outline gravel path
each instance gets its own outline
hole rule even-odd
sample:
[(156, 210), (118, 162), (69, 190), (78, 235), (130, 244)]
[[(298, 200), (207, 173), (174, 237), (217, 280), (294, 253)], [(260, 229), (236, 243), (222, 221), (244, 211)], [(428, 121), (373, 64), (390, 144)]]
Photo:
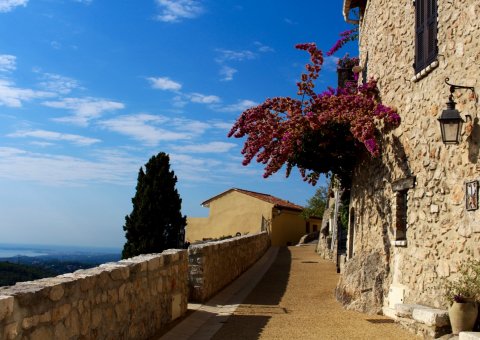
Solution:
[(213, 339), (217, 340), (250, 339), (317, 339), (415, 339), (415, 336), (394, 323), (390, 319), (380, 316), (375, 316), (344, 310), (334, 297), (334, 289), (338, 279), (334, 264), (319, 257), (314, 251), (314, 246), (295, 247), (281, 248), (276, 260), (260, 282), (215, 335)]

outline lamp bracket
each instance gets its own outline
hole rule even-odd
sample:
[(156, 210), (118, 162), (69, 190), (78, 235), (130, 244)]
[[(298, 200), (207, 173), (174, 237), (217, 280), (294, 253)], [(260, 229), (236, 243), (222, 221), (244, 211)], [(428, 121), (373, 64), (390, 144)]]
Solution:
[(450, 78), (449, 80), (448, 76), (446, 79), (445, 77), (445, 83), (450, 86), (450, 93), (451, 93), (450, 97), (453, 99), (452, 95), (456, 89), (465, 89), (470, 90), (473, 92), (475, 92), (474, 87), (466, 86), (457, 85), (449, 83)]

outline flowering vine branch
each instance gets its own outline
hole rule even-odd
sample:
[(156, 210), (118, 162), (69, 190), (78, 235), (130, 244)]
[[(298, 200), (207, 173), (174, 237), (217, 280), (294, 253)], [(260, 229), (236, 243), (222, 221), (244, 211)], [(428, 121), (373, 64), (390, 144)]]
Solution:
[(299, 99), (288, 97), (267, 98), (262, 104), (245, 110), (234, 124), (228, 136), (239, 138), (247, 137), (242, 152), (244, 156), (243, 164), (248, 165), (256, 156), (256, 161), (265, 165), (264, 177), (268, 177), (279, 170), (285, 165), (288, 177), (294, 165), (298, 167), (304, 180), (314, 185), (317, 181), (321, 173), (333, 173), (339, 176), (343, 183), (348, 183), (359, 152), (367, 152), (373, 157), (379, 157), (381, 135), (400, 125), (400, 117), (394, 110), (380, 103), (376, 80), (372, 80), (361, 86), (349, 82), (346, 88), (330, 89), (318, 95), (314, 90), (314, 81), (318, 78), (323, 62), (323, 54), (314, 43), (298, 44), (296, 49), (305, 50), (310, 54), (310, 61), (305, 67), (307, 72), (301, 75), (301, 80), (297, 83)]
[(334, 45), (325, 55), (330, 56), (334, 54), (339, 50), (347, 43), (350, 41), (353, 41), (358, 39), (358, 26), (354, 28), (340, 33), (340, 37)]

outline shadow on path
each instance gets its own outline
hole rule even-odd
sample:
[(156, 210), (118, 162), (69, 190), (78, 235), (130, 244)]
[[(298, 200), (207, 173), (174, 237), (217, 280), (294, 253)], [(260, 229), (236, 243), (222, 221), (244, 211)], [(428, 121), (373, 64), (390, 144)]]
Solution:
[(222, 340), (231, 338), (231, 334), (235, 334), (235, 338), (253, 339), (257, 339), (271, 317), (276, 314), (284, 314), (288, 313), (287, 309), (280, 306), (280, 303), (285, 293), (289, 279), (292, 260), (291, 251), (285, 247), (281, 247), (275, 261), (255, 288), (236, 310), (234, 315), (225, 320), (224, 325), (215, 335), (213, 339), (218, 340)]

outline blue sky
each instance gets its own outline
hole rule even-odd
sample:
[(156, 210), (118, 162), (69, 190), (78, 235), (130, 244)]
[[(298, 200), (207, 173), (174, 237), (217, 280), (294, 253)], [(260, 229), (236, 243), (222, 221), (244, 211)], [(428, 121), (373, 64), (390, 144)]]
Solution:
[[(0, 0), (0, 227), (2, 243), (26, 243), (122, 247), (125, 240), (122, 228), (125, 215), (130, 213), (139, 168), (153, 155), (162, 151), (170, 154), (172, 168), (178, 177), (177, 187), (183, 201), (182, 213), (192, 216), (207, 216), (208, 210), (200, 206), (201, 202), (227, 189), (235, 187), (267, 193), (304, 205), (316, 189), (300, 180), (296, 170), (287, 180), (283, 171), (267, 180), (262, 179), (263, 168), (256, 164), (241, 166), (241, 141), (226, 136), (235, 119), (245, 109), (274, 96), (295, 95), (295, 84), (308, 58), (307, 53), (293, 49), (296, 43), (316, 42), (321, 49), (328, 50), (337, 39), (338, 33), (351, 27), (343, 21), (341, 13), (342, 1), (164, 0)], [(327, 58), (318, 85), (318, 91), (335, 84), (335, 57)], [(351, 43), (342, 53), (356, 47)]]

